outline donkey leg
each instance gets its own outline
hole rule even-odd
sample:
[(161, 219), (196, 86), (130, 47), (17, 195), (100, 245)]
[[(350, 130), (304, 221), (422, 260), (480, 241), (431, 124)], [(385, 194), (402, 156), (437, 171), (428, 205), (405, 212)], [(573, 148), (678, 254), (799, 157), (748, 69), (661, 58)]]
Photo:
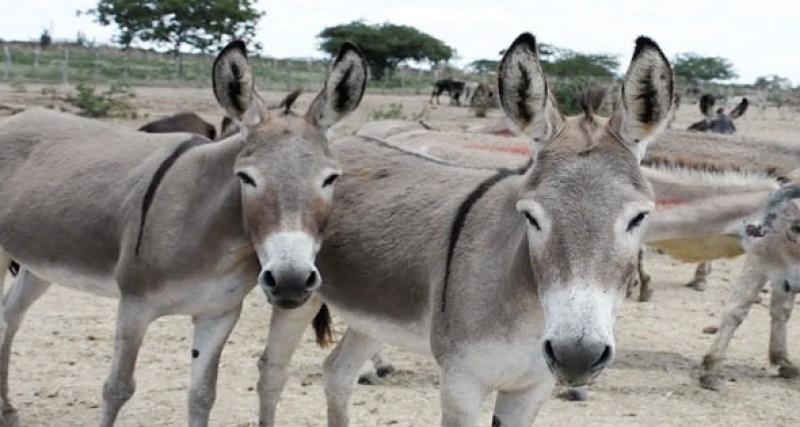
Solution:
[(4, 300), (5, 319), (7, 327), (0, 357), (0, 393), (3, 403), (2, 413), (8, 425), (18, 425), (16, 410), (11, 404), (8, 396), (9, 386), (9, 368), (12, 343), (27, 311), (33, 303), (37, 300), (48, 290), (50, 283), (43, 280), (23, 268), (19, 272), (12, 287)]
[(274, 426), (278, 400), (288, 378), (288, 366), (292, 356), (299, 344), (305, 330), (321, 307), (322, 303), (318, 295), (312, 295), (309, 301), (297, 308), (288, 310), (273, 307), (266, 347), (258, 362), (259, 378), (257, 387), (259, 396), (259, 427), (265, 427)]
[(550, 375), (543, 381), (535, 384), (523, 389), (508, 391), (500, 391), (497, 396), (492, 423), (492, 427), (527, 427), (532, 425), (537, 414), (542, 405), (549, 399), (552, 394), (555, 384), (554, 380)]
[(637, 270), (639, 281), (640, 286), (639, 301), (644, 302), (649, 301), (652, 297), (653, 291), (651, 287), (651, 276), (645, 271), (644, 266), (644, 262), (643, 258), (644, 254), (644, 250), (640, 248), (638, 255)]
[(193, 317), (194, 331), (192, 354), (191, 380), (188, 399), (189, 419), (189, 425), (195, 427), (207, 427), (211, 409), (215, 401), (218, 369), (220, 357), (224, 346), (241, 313), (241, 304), (232, 310), (220, 316), (212, 317), (205, 317), (197, 316)]
[(795, 294), (792, 292), (786, 292), (778, 286), (773, 286), (771, 297), (770, 311), (771, 319), (771, 328), (769, 350), (769, 359), (771, 364), (779, 366), (779, 375), (784, 378), (796, 378), (800, 372), (797, 366), (792, 363), (788, 356), (787, 343), (787, 323), (791, 315), (795, 300)]
[(348, 403), (361, 367), (380, 349), (382, 343), (349, 327), (341, 341), (326, 359), (324, 363), (325, 381), (325, 391), (328, 407), (328, 427), (348, 426), (349, 422), (348, 411)]
[(455, 365), (442, 368), (440, 391), (442, 411), (442, 427), (478, 427), (480, 418), (480, 407), (488, 394), (488, 390), (476, 377), (461, 366)]
[(767, 280), (766, 275), (755, 266), (755, 261), (748, 256), (743, 271), (738, 279), (737, 284), (723, 311), (720, 327), (709, 350), (704, 357), (702, 364), (702, 373), (700, 377), (700, 383), (701, 387), (712, 390), (719, 390), (723, 386), (721, 374), (719, 372), (719, 365), (724, 358), (726, 350), (735, 331), (746, 317), (751, 307)]
[(121, 408), (135, 392), (134, 370), (136, 361), (147, 327), (156, 317), (148, 305), (140, 298), (123, 295), (118, 306), (116, 329), (115, 344), (111, 368), (103, 388), (103, 404), (100, 427), (109, 427), (113, 425)]
[(707, 278), (710, 274), (712, 270), (712, 264), (714, 263), (710, 262), (706, 262), (698, 264), (694, 277), (686, 286), (694, 289), (698, 291), (705, 291), (707, 284)]

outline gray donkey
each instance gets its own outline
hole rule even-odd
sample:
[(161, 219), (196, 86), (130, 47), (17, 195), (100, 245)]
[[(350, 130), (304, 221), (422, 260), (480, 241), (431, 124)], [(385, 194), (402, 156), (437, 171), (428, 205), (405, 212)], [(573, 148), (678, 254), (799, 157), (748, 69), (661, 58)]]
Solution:
[(239, 316), (244, 296), (258, 283), (269, 288), (268, 297), (277, 307), (298, 307), (322, 282), (314, 262), (332, 205), (334, 183), (342, 172), (324, 137), (325, 130), (356, 107), (363, 96), (367, 75), (366, 61), (358, 48), (346, 42), (333, 62), (324, 87), (304, 115), (270, 113), (255, 88), (243, 41), (235, 41), (222, 50), (213, 65), (213, 92), (228, 116), (238, 119), (242, 131), (217, 143), (183, 133), (151, 135), (47, 110), (31, 111), (9, 118), (0, 124), (0, 267), (5, 271), (12, 257), (23, 266), (4, 304), (6, 328), (1, 373), (4, 425), (17, 425), (15, 411), (8, 399), (8, 368), (12, 341), (26, 310), (54, 282), (100, 295), (120, 297), (113, 361), (103, 391), (101, 426), (113, 425), (122, 406), (134, 394), (134, 364), (148, 325), (159, 316), (179, 314), (192, 316), (194, 327), (189, 395), (189, 425), (206, 426), (215, 397), (217, 370), (222, 349)]
[[(742, 101), (727, 114), (722, 107), (713, 112), (713, 108), (716, 102), (716, 98), (712, 95), (707, 93), (702, 95), (699, 101), (699, 109), (706, 119), (693, 123), (686, 130), (726, 134), (735, 134), (736, 128), (733, 121), (745, 114), (749, 104), (747, 98), (743, 98)], [(712, 261), (698, 264), (694, 277), (687, 285), (687, 286), (700, 291), (705, 290), (707, 283), (707, 279), (712, 270)], [(645, 297), (640, 299), (645, 300), (649, 299), (648, 293), (653, 294), (649, 287), (649, 277), (644, 271), (640, 261), (640, 282), (642, 285), (641, 295)]]
[(305, 305), (294, 310), (274, 309), (268, 343), (260, 362), (260, 426), (273, 426), (278, 398), (288, 377), (287, 366), (305, 328), (323, 302), (332, 306), (350, 327), (324, 364), (329, 426), (348, 425), (347, 404), (360, 368), (384, 342), (433, 355), (441, 369), (442, 424), (446, 426), (477, 426), (482, 402), (491, 391), (498, 391), (494, 424), (508, 426), (531, 425), (542, 403), (550, 396), (556, 379), (573, 386), (588, 383), (613, 361), (615, 349), (613, 327), (628, 277), (636, 272), (637, 255), (647, 218), (654, 208), (654, 193), (638, 166), (649, 142), (667, 125), (674, 93), (673, 73), (666, 58), (652, 39), (640, 36), (622, 87), (621, 103), (611, 119), (597, 117), (590, 108), (581, 115), (565, 118), (559, 111), (543, 75), (534, 37), (527, 33), (519, 36), (505, 53), (499, 71), (499, 94), (505, 114), (531, 139), (536, 157), (520, 170), (485, 171), (442, 164), (358, 137), (338, 140), (332, 148), (347, 170), (340, 183), (318, 263), (327, 281)]

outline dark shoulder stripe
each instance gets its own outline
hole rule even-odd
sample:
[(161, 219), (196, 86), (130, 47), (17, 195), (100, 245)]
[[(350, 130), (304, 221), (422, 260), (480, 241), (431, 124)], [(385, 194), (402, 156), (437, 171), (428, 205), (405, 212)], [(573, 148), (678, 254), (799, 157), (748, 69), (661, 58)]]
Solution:
[(143, 233), (148, 213), (154, 199), (157, 190), (166, 174), (180, 156), (193, 147), (210, 142), (210, 140), (199, 136), (195, 136), (190, 139), (179, 144), (167, 158), (159, 165), (152, 178), (147, 189), (142, 202), (141, 211), (140, 226), (136, 244), (135, 253), (138, 257), (143, 236)]
[(470, 210), (495, 184), (510, 176), (519, 175), (524, 174), (533, 162), (528, 162), (525, 166), (515, 169), (497, 169), (497, 172), (479, 184), (466, 198), (459, 207), (453, 222), (449, 238), (448, 249), (445, 267), (445, 273), (443, 286), (441, 310), (444, 312), (446, 305), (447, 293), (447, 289), (451, 272), (451, 266), (456, 246)]

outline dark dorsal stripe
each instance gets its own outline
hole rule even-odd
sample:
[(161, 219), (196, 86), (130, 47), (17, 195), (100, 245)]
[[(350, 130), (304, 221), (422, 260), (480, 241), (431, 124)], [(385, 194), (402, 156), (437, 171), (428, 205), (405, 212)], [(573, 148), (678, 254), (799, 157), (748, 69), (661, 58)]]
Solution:
[(199, 136), (195, 136), (189, 140), (183, 142), (176, 147), (173, 151), (158, 167), (153, 176), (142, 201), (140, 226), (136, 244), (135, 253), (138, 257), (143, 236), (147, 215), (154, 199), (157, 190), (165, 175), (181, 155), (193, 147), (210, 142), (210, 140)]
[(514, 169), (498, 168), (496, 173), (483, 181), (469, 194), (459, 207), (452, 225), (449, 240), (448, 249), (445, 267), (445, 272), (442, 295), (442, 302), (441, 309), (443, 313), (446, 307), (447, 289), (451, 272), (451, 266), (456, 246), (470, 210), (495, 184), (510, 176), (519, 175), (524, 174), (533, 163), (530, 162), (522, 167)]

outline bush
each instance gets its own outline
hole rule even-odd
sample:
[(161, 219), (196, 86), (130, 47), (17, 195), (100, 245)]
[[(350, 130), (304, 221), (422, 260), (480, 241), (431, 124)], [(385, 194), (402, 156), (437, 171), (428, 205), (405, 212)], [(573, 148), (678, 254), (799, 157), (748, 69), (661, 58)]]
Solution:
[(98, 93), (96, 87), (84, 81), (80, 81), (76, 86), (76, 93), (67, 95), (63, 100), (80, 109), (80, 114), (84, 116), (96, 118), (101, 117), (117, 117), (136, 118), (136, 110), (130, 105), (129, 100), (136, 95), (130, 91), (126, 85), (116, 83), (111, 85), (107, 91)]

